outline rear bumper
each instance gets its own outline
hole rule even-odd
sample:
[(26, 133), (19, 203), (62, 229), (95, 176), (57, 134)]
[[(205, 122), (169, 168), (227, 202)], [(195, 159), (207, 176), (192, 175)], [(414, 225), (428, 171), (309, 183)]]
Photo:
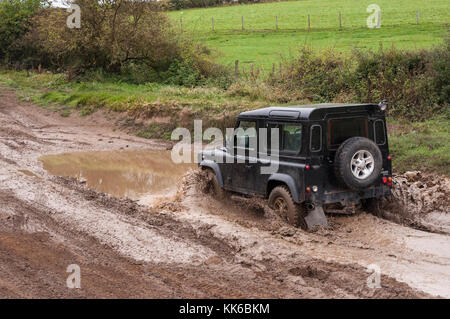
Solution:
[(345, 190), (339, 191), (327, 192), (323, 194), (316, 194), (312, 193), (309, 197), (305, 198), (307, 202), (311, 202), (324, 204), (337, 203), (341, 203), (345, 204), (357, 202), (362, 199), (372, 198), (386, 196), (391, 194), (391, 190), (390, 187), (382, 185), (383, 186), (372, 187), (359, 191), (355, 191)]

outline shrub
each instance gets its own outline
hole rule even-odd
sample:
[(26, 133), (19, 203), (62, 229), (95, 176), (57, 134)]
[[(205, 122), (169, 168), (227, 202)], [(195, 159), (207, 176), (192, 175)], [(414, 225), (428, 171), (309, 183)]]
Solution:
[(261, 3), (268, 2), (277, 2), (281, 0), (166, 0), (168, 8), (174, 10), (178, 10), (190, 8), (203, 8), (210, 7), (223, 6), (239, 4)]
[(448, 38), (443, 46), (428, 50), (414, 51), (402, 51), (393, 48), (387, 51), (355, 51), (348, 57), (343, 57), (331, 52), (315, 53), (307, 49), (302, 49), (297, 57), (285, 62), (281, 72), (270, 76), (269, 82), (272, 87), (284, 90), (286, 96), (294, 97), (298, 100), (306, 99), (311, 102), (342, 102), (369, 103), (378, 102), (385, 99), (389, 102), (389, 114), (395, 117), (417, 120), (423, 120), (430, 117), (434, 114), (448, 112), (450, 97), (450, 42)]
[(431, 60), (432, 66), (434, 72), (434, 76), (432, 82), (435, 92), (437, 92), (437, 97), (439, 102), (446, 105), (447, 109), (450, 103), (450, 33), (445, 41), (444, 45), (440, 48), (438, 48), (433, 52)]
[(66, 24), (68, 14), (65, 9), (46, 7), (36, 12), (30, 20), (30, 29), (24, 36), (11, 45), (10, 62), (21, 63), (23, 67), (40, 66), (57, 72), (66, 71), (70, 79), (97, 72), (122, 75), (122, 80), (134, 83), (141, 83), (157, 81), (188, 86), (195, 86), (210, 83), (223, 87), (229, 85), (230, 81), (229, 73), (225, 68), (214, 63), (208, 56), (210, 52), (204, 47), (197, 45), (179, 36), (171, 27), (165, 13), (160, 11), (164, 7), (157, 2), (122, 0), (114, 0), (106, 2), (99, 2), (95, 0), (73, 0), (81, 9), (81, 29), (69, 29)]
[(3, 60), (7, 55), (12, 44), (23, 36), (30, 29), (30, 22), (29, 18), (44, 4), (39, 0), (0, 0), (0, 59)]
[(64, 9), (54, 8), (47, 8), (42, 10), (32, 18), (32, 29), (25, 37), (17, 47), (17, 52), (27, 46), (36, 48), (41, 63), (48, 68), (70, 70), (76, 73), (81, 73), (89, 69), (101, 68), (110, 72), (119, 72), (124, 65), (131, 61), (146, 64), (156, 70), (161, 70), (167, 68), (173, 59), (180, 55), (180, 50), (166, 20), (166, 16), (158, 12), (158, 5), (149, 2), (117, 0), (106, 3), (101, 3), (95, 0), (77, 0), (73, 2), (80, 6), (82, 14), (81, 29), (69, 29), (66, 24), (67, 14)]
[(311, 101), (322, 102), (328, 102), (334, 99), (341, 92), (349, 90), (350, 65), (350, 61), (331, 51), (327, 51), (320, 55), (313, 53), (311, 49), (304, 48), (299, 52), (299, 56), (291, 61), (285, 63), (281, 74), (276, 74), (271, 77), (271, 82), (290, 91), (300, 91), (300, 96)]

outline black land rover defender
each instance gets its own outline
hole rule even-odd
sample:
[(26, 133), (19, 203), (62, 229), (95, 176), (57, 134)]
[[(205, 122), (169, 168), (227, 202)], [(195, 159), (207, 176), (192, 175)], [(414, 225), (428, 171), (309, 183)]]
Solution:
[[(358, 204), (367, 204), (379, 198), (390, 194), (392, 184), (391, 169), (384, 110), (387, 103), (383, 102), (379, 104), (325, 104), (284, 107), (270, 107), (241, 113), (238, 117), (233, 136), (224, 147), (199, 152), (199, 165), (204, 169), (208, 169), (213, 183), (215, 195), (221, 197), (228, 191), (244, 194), (259, 194), (269, 199), (269, 205), (291, 224), (307, 229), (315, 225), (328, 225), (323, 211), (333, 212), (354, 207)], [(263, 174), (261, 169), (277, 163), (277, 170), (269, 174)], [(268, 142), (261, 143), (259, 136), (265, 127)], [(277, 143), (271, 140), (270, 130), (277, 130)], [(270, 146), (277, 144), (276, 151)]]

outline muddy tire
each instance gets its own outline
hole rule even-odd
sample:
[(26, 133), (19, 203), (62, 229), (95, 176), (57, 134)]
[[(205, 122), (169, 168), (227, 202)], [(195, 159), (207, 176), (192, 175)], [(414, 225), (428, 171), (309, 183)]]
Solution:
[(362, 206), (365, 211), (376, 216), (381, 217), (382, 215), (382, 198), (370, 198), (362, 200)]
[(370, 198), (362, 200), (362, 207), (366, 212), (379, 217), (390, 219), (387, 215), (389, 215), (390, 211), (394, 211), (401, 215), (402, 207), (399, 206), (397, 201), (394, 200), (392, 196), (385, 196), (381, 197), (375, 198)]
[(299, 227), (305, 230), (308, 229), (304, 218), (305, 214), (305, 210), (303, 206), (295, 203), (289, 190), (286, 186), (276, 186), (271, 192), (269, 198), (269, 207), (275, 211), (276, 213), (290, 224), (296, 227)]
[(342, 184), (353, 190), (359, 190), (371, 186), (378, 178), (379, 180), (382, 167), (382, 155), (378, 146), (372, 141), (363, 137), (354, 137), (343, 142), (336, 152), (334, 164), (335, 174), (338, 181)]
[(209, 190), (212, 195), (217, 199), (221, 200), (226, 198), (228, 194), (224, 189), (220, 187), (216, 174), (210, 169), (206, 169), (207, 178), (209, 186)]

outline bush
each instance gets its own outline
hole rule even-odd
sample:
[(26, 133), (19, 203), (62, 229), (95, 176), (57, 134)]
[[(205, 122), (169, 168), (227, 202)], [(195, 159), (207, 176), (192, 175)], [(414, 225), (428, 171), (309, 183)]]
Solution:
[(271, 82), (281, 86), (288, 91), (300, 91), (300, 96), (305, 99), (318, 102), (328, 102), (334, 99), (341, 92), (349, 90), (350, 62), (344, 58), (330, 51), (325, 52), (321, 55), (315, 54), (309, 49), (302, 49), (298, 57), (291, 61), (286, 63), (281, 74), (273, 76)]
[(356, 94), (360, 101), (368, 102), (379, 101), (386, 98), (390, 103), (390, 114), (396, 116), (423, 119), (433, 113), (436, 101), (436, 93), (433, 89), (432, 84), (432, 78), (431, 53), (427, 51), (407, 52), (392, 49), (388, 51), (384, 51), (364, 53), (358, 52), (355, 55), (355, 60), (357, 64), (354, 74), (353, 83)]
[(434, 91), (437, 92), (437, 98), (439, 103), (446, 105), (447, 109), (450, 103), (450, 34), (446, 39), (444, 44), (442, 48), (438, 48), (433, 52), (431, 60), (432, 66), (434, 72), (434, 76), (432, 82), (434, 87)]
[(30, 28), (30, 18), (43, 4), (38, 0), (0, 0), (0, 60), (3, 60), (8, 54), (11, 45), (25, 34)]
[(166, 6), (170, 9), (174, 10), (178, 10), (190, 8), (203, 8), (210, 7), (223, 6), (239, 4), (261, 3), (268, 2), (277, 2), (281, 0), (167, 0), (168, 5)]
[(69, 29), (66, 24), (68, 14), (65, 9), (46, 7), (36, 12), (30, 20), (30, 27), (28, 32), (10, 46), (10, 63), (18, 63), (27, 68), (41, 66), (52, 71), (67, 72), (70, 80), (98, 72), (103, 72), (122, 76), (122, 80), (134, 83), (143, 83), (156, 81), (188, 86), (194, 86), (210, 83), (223, 87), (230, 84), (229, 72), (223, 67), (216, 64), (209, 59), (209, 50), (201, 46), (195, 45), (177, 34), (171, 27), (165, 13), (160, 11), (165, 7), (157, 2), (122, 0), (113, 0), (106, 3), (93, 0), (74, 0), (80, 6), (82, 14), (81, 29)]
[(306, 49), (301, 50), (298, 57), (284, 63), (281, 73), (271, 75), (269, 82), (273, 87), (284, 90), (286, 96), (296, 96), (298, 100), (306, 99), (311, 102), (332, 102), (377, 103), (385, 98), (389, 103), (389, 114), (395, 117), (421, 120), (431, 117), (434, 113), (447, 113), (450, 99), (450, 41), (446, 40), (445, 45), (431, 50), (413, 51), (401, 51), (393, 48), (387, 51), (354, 51), (350, 57), (343, 57), (330, 52), (319, 54)]
[(41, 10), (32, 18), (32, 28), (16, 47), (17, 52), (30, 52), (25, 49), (30, 46), (35, 49), (32, 55), (38, 57), (42, 65), (51, 69), (69, 70), (75, 73), (82, 73), (87, 70), (100, 68), (109, 72), (119, 72), (124, 65), (131, 62), (146, 64), (156, 70), (166, 69), (174, 59), (180, 55), (180, 49), (174, 35), (171, 31), (165, 15), (158, 12), (158, 5), (152, 3), (121, 0), (110, 1), (106, 4), (93, 0), (77, 0), (73, 2), (80, 6), (82, 14), (81, 29), (71, 29), (67, 27), (66, 20), (68, 15), (64, 9), (54, 8), (48, 8)]

